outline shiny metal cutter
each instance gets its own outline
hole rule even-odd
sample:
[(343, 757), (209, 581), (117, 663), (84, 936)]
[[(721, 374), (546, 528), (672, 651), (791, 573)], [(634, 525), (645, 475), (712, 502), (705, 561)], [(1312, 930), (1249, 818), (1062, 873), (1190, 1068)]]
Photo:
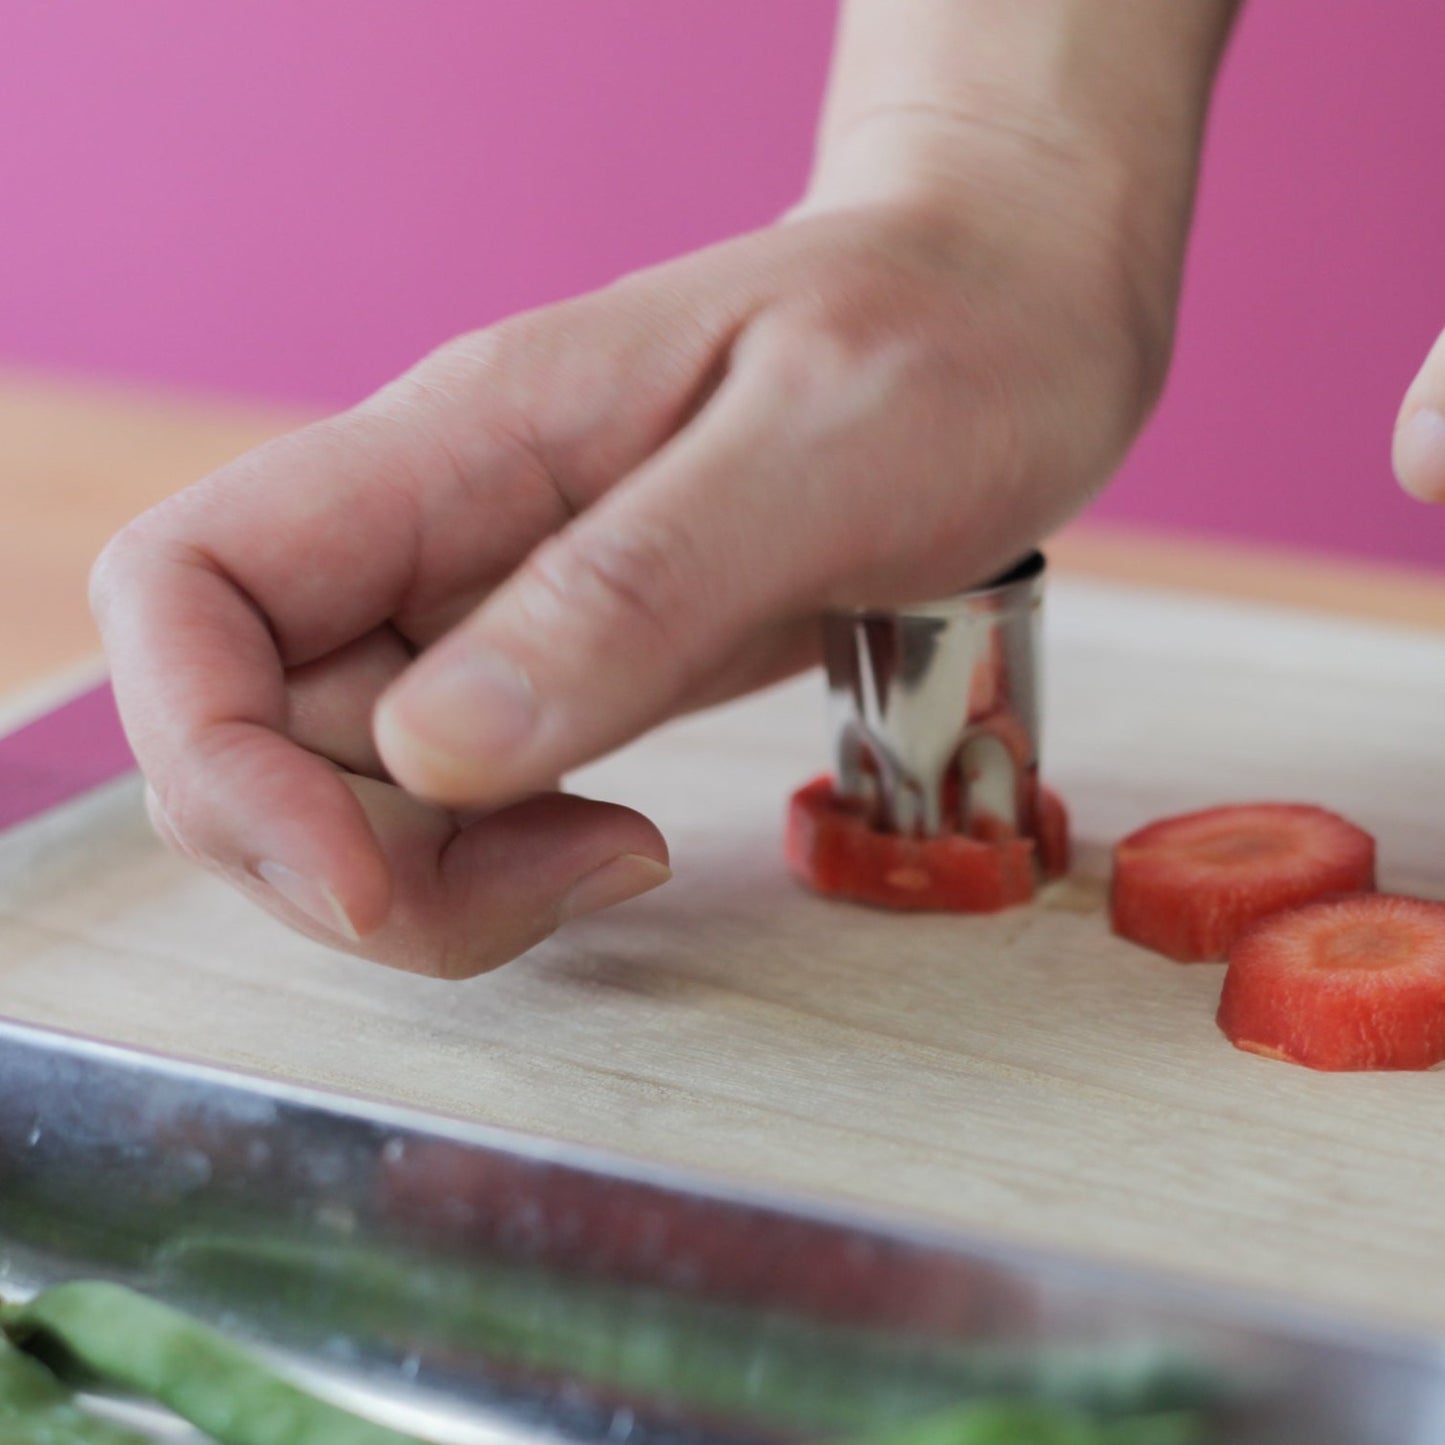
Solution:
[(1039, 631), (1045, 559), (1035, 552), (989, 583), (939, 601), (889, 610), (865, 609), (827, 614), (824, 623), (824, 649), (835, 741), (837, 785), (842, 796), (856, 803), (879, 830), (925, 837), (954, 832), (987, 834), (998, 826), (1026, 837), (1038, 836)]

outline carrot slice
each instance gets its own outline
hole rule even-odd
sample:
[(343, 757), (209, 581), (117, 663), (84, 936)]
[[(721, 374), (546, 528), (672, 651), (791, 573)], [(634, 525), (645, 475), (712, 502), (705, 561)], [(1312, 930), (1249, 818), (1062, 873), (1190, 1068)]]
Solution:
[[(831, 778), (821, 777), (802, 787), (790, 800), (784, 850), (791, 870), (808, 886), (827, 896), (896, 909), (989, 913), (1030, 901), (1034, 895), (1036, 851), (1033, 840), (1012, 835), (990, 836), (987, 840), (955, 834), (921, 838), (876, 831), (854, 807), (837, 795)], [(1068, 867), (1067, 818), (1061, 801), (1044, 789), (1041, 796), (1042, 822), (1047, 831), (1038, 855), (1048, 877), (1056, 876)]]
[(1445, 1061), (1445, 905), (1389, 895), (1370, 894), (1318, 903), (1271, 917), (1245, 934), (1231, 951), (1217, 1017), (1220, 1028), (1238, 1048), (1320, 1070), (1420, 1070)]
[(1245, 928), (1269, 915), (1332, 894), (1374, 891), (1375, 847), (1372, 836), (1335, 814), (1313, 806), (1266, 803), (1216, 808), (1163, 820), (1133, 833), (1115, 847), (1111, 897), (1112, 925), (1117, 934), (1181, 962), (1221, 960)]
[(1040, 868), (1045, 879), (1052, 880), (1064, 877), (1069, 871), (1072, 853), (1068, 813), (1062, 798), (1048, 788), (1041, 788), (1039, 796), (1039, 834), (1038, 847)]

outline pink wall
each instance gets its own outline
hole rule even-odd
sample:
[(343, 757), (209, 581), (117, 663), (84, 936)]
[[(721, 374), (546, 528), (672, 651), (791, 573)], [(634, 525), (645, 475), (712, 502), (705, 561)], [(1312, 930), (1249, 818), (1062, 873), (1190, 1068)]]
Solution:
[(828, 0), (730, 0), (718, 5), (655, 0), (70, 0), (62, 5), (8, 4), (0, 50), (0, 350), (16, 357), (327, 403), (351, 400), (448, 335), (762, 221), (792, 200), (824, 71)]
[(1426, 509), (1399, 494), (1389, 472), (1389, 438), (1399, 398), (1445, 319), (1445, 79), (1445, 7), (1436, 0), (1251, 0), (1217, 98), (1174, 373), (1164, 408), (1098, 511), (1102, 515), (1445, 566), (1445, 512)]
[[(765, 220), (791, 200), (804, 168), (825, 63), (833, 0), (284, 0), (73, 0), (7, 6), (0, 67), (0, 358), (324, 403), (349, 401), (449, 334)], [(1445, 564), (1445, 518), (1398, 500), (1387, 475), (1388, 431), (1399, 392), (1445, 315), (1445, 179), (1438, 160), (1445, 129), (1445, 7), (1433, 0), (1253, 0), (1219, 98), (1175, 377), (1163, 412), (1099, 512), (1108, 516)]]

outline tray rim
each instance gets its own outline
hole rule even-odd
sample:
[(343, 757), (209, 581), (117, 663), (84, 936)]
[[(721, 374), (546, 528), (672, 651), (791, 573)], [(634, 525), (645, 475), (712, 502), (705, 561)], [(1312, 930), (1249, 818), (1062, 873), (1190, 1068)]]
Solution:
[(858, 1202), (777, 1188), (503, 1126), (479, 1122), (353, 1092), (323, 1088), (227, 1065), (219, 1065), (15, 1018), (0, 1012), (0, 1053), (11, 1043), (136, 1073), (162, 1075), (347, 1120), (443, 1138), (457, 1144), (720, 1205), (883, 1238), (1083, 1289), (1109, 1291), (1221, 1327), (1239, 1328), (1283, 1336), (1301, 1345), (1368, 1351), (1432, 1370), (1445, 1366), (1445, 1333), (1410, 1328), (1313, 1306), (1275, 1291), (1242, 1289), (1198, 1279), (1183, 1273), (996, 1237), (958, 1227), (905, 1208), (882, 1210)]

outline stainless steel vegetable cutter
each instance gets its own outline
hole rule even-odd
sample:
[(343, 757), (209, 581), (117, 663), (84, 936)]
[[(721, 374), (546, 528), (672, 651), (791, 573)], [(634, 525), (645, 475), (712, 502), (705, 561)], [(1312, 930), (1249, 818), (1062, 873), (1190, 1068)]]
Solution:
[(989, 583), (942, 600), (890, 610), (867, 609), (827, 614), (824, 622), (825, 660), (834, 726), (837, 784), (841, 796), (857, 804), (879, 830), (923, 836), (960, 832), (990, 836), (1000, 828), (1027, 837), (1037, 837), (1039, 723), (1038, 638), (1045, 560), (1035, 552)]

